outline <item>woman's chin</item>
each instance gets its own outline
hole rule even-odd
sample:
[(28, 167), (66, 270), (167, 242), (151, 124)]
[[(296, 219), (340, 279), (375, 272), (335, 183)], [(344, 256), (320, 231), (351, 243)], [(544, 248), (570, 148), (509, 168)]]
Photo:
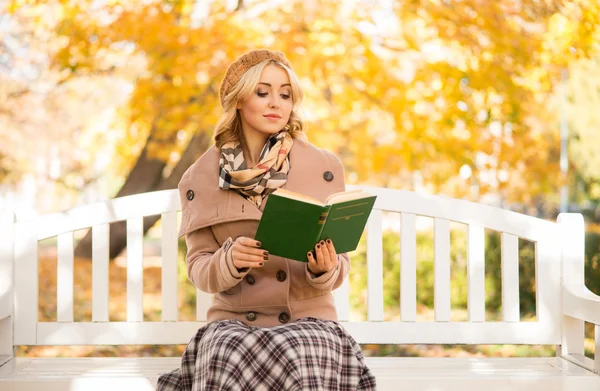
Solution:
[(272, 135), (278, 133), (281, 129), (282, 131), (283, 127), (271, 127), (267, 128), (261, 129), (262, 132), (266, 134)]

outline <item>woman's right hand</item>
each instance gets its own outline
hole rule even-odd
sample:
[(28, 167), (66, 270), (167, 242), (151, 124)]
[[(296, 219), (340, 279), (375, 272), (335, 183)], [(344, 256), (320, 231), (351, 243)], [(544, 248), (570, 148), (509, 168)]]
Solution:
[(261, 243), (253, 239), (244, 236), (236, 238), (232, 246), (232, 258), (234, 266), (239, 269), (248, 268), (258, 268), (264, 266), (264, 262), (268, 260), (268, 251), (260, 249)]

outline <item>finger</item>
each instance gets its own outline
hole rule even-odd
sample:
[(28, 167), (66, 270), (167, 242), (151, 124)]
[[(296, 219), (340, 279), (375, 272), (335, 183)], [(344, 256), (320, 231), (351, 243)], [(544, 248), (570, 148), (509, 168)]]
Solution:
[(319, 242), (315, 247), (316, 261), (316, 262), (320, 269), (321, 268), (324, 266), (323, 260), (324, 262), (323, 255), (323, 248)]
[(263, 262), (268, 261), (268, 257), (263, 255), (258, 255), (250, 254), (242, 252), (236, 252), (234, 254), (237, 260), (239, 260), (249, 262)]
[(244, 261), (235, 261), (234, 264), (238, 269), (245, 268), (245, 267), (252, 268), (259, 268), (264, 266), (264, 263), (260, 263)]
[(332, 266), (334, 269), (337, 265), (337, 254), (335, 248), (331, 239), (327, 239), (326, 242), (326, 247), (328, 251)]
[(331, 256), (330, 255), (329, 250), (325, 241), (320, 241), (319, 244), (322, 251), (322, 266), (323, 270), (328, 271), (332, 269), (333, 267), (333, 260)]
[(309, 270), (310, 271), (314, 274), (316, 274), (320, 272), (320, 270), (312, 253), (312, 251), (308, 251), (307, 255)]
[(243, 237), (238, 237), (238, 239), (236, 241), (245, 246), (253, 248), (258, 248), (262, 246), (262, 243), (253, 239), (246, 237), (245, 237), (241, 236)]
[(330, 255), (337, 257), (337, 253), (335, 249), (335, 247), (331, 239), (327, 239), (326, 242), (326, 246), (329, 251)]
[(234, 243), (233, 247), (237, 252), (256, 256), (263, 257), (268, 257), (269, 253), (265, 250), (259, 248), (246, 246), (240, 243), (235, 242), (237, 243)]

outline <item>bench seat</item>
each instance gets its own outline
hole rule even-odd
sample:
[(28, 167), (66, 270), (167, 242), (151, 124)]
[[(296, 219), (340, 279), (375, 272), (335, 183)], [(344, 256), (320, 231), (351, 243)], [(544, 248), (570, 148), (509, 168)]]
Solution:
[[(498, 390), (559, 391), (600, 390), (600, 377), (576, 365), (558, 357), (532, 358), (434, 358), (392, 357), (367, 357), (366, 361), (378, 380), (378, 390), (391, 390), (432, 391), (443, 390), (454, 391), (477, 390), (494, 391)], [(154, 390), (158, 375), (178, 367), (180, 361), (179, 357), (163, 358), (18, 358), (0, 367), (0, 391), (27, 391), (32, 390), (63, 391), (120, 390), (137, 391)]]

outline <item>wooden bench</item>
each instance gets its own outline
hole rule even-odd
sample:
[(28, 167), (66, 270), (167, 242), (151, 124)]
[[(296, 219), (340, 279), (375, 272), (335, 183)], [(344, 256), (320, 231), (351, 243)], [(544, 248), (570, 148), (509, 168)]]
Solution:
[[(368, 320), (361, 322), (349, 321), (349, 287), (347, 283), (334, 293), (340, 320), (359, 343), (384, 344), (509, 344), (556, 345), (557, 357), (535, 358), (450, 358), (368, 357), (367, 362), (376, 376), (381, 390), (507, 390), (600, 390), (600, 299), (584, 286), (584, 223), (580, 214), (561, 214), (555, 223), (492, 207), (455, 199), (380, 188), (366, 188), (379, 196), (367, 228), (367, 262)], [(13, 215), (2, 216), (0, 234), (0, 390), (140, 390), (153, 389), (159, 374), (177, 368), (181, 358), (37, 358), (15, 357), (14, 347), (20, 345), (75, 345), (186, 344), (197, 329), (205, 324), (205, 312), (210, 300), (209, 295), (197, 292), (197, 321), (178, 321), (177, 272), (177, 219), (180, 203), (176, 189), (120, 198), (40, 217), (30, 221), (14, 221)], [(142, 308), (143, 285), (142, 216), (162, 214), (162, 322), (144, 322)], [(394, 212), (400, 222), (401, 258), (400, 305), (401, 321), (385, 321), (383, 300), (382, 225), (384, 211)], [(122, 322), (109, 321), (108, 292), (108, 223), (127, 220), (127, 320)], [(434, 321), (417, 320), (417, 291), (416, 216), (430, 216), (434, 222)], [(74, 231), (89, 228), (93, 231), (92, 322), (73, 322)], [(451, 321), (450, 280), (450, 221), (467, 225), (468, 321)], [(57, 322), (38, 322), (38, 241), (57, 236)], [(484, 229), (499, 231), (501, 236), (502, 321), (486, 321), (484, 285)], [(521, 321), (519, 309), (519, 237), (535, 244), (536, 321)], [(595, 361), (584, 356), (584, 322), (595, 323)]]

